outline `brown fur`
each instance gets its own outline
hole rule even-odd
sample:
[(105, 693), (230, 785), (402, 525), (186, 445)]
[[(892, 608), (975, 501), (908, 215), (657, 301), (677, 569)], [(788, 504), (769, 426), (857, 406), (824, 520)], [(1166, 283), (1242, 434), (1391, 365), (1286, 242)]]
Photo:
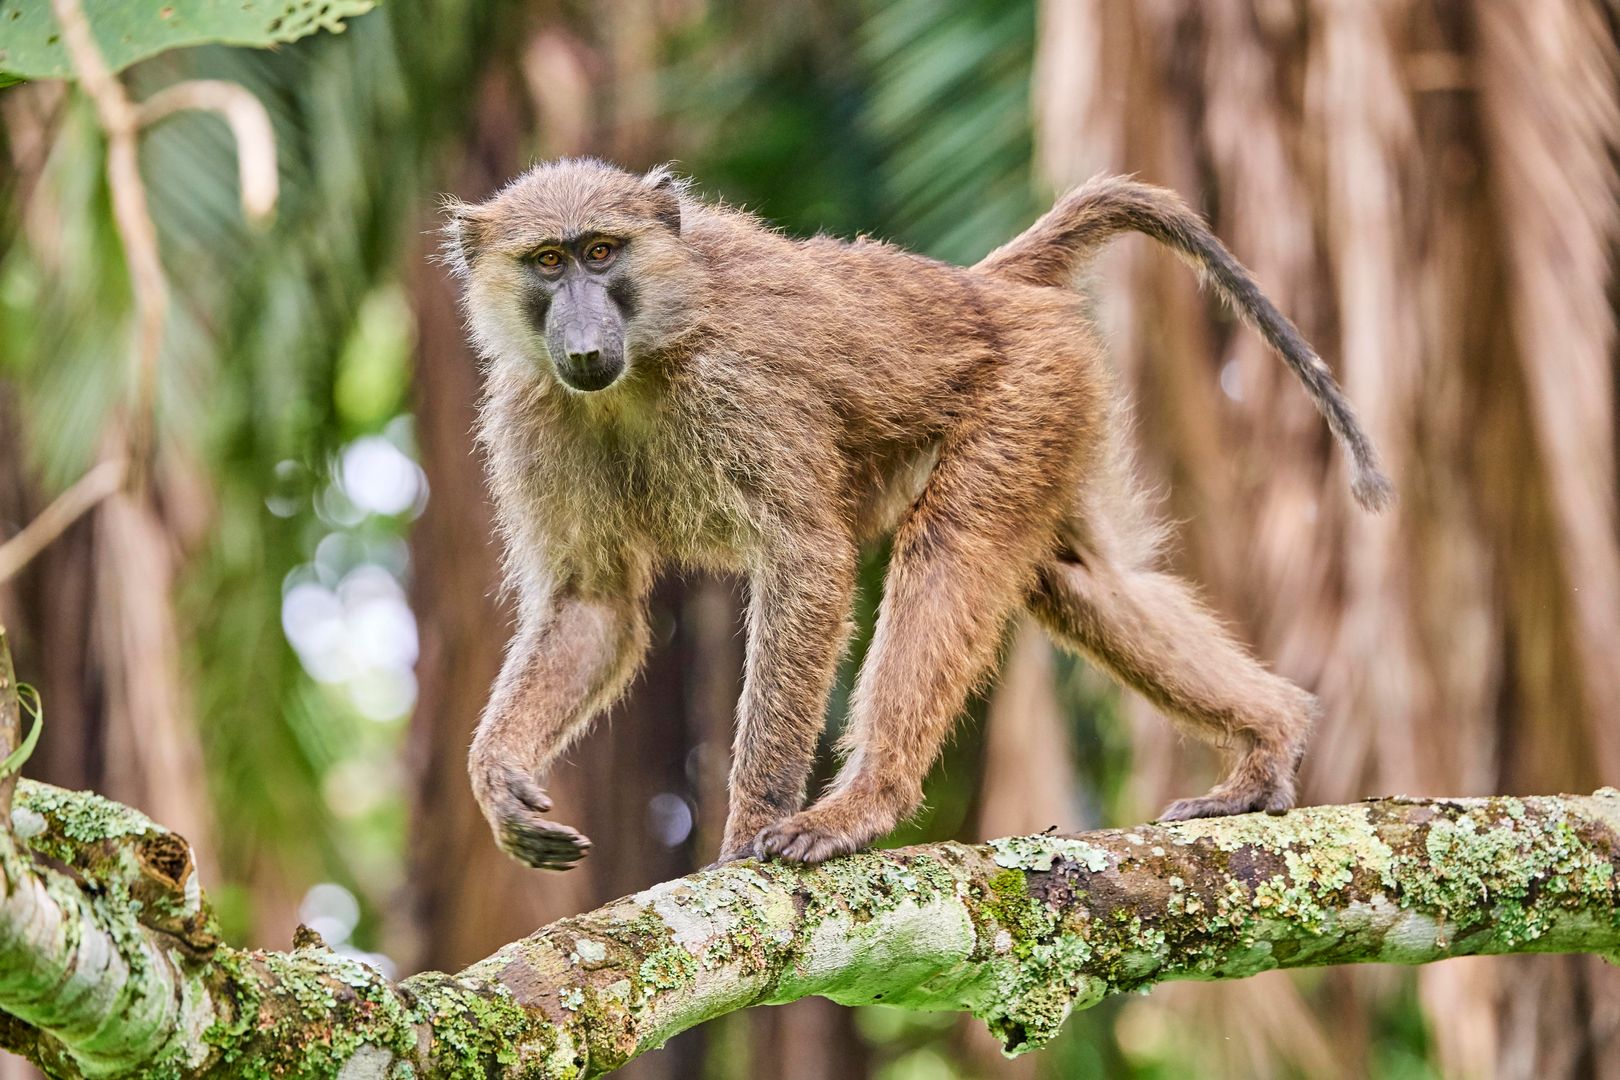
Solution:
[[(744, 572), (751, 579), (747, 670), (739, 714), (723, 860), (766, 854), (813, 862), (870, 844), (918, 806), (925, 775), (972, 685), (988, 671), (1008, 616), (1026, 605), (1063, 644), (1085, 653), (1199, 736), (1237, 750), (1234, 772), (1209, 795), (1172, 805), (1169, 818), (1291, 806), (1295, 770), (1315, 708), (1312, 697), (1253, 661), (1179, 580), (1151, 569), (1154, 532), (1131, 489), (1111, 376), (1069, 277), (1096, 244), (1124, 228), (1154, 234), (1198, 263), (1303, 377), (1357, 461), (1357, 494), (1371, 506), (1387, 501), (1389, 486), (1328, 371), (1195, 216), (1168, 192), (1121, 180), (1100, 180), (1068, 196), (1030, 231), (968, 270), (869, 241), (789, 240), (743, 212), (695, 200), (661, 171), (640, 178), (592, 161), (567, 161), (539, 166), (481, 206), (452, 205), (451, 259), (464, 274), (470, 328), (490, 368), (481, 432), (520, 604), (520, 624), (471, 750), (472, 785), (505, 849), (535, 865), (568, 866), (589, 844), (570, 828), (549, 823), (538, 777), (622, 688), (646, 650), (645, 595), (660, 565), (672, 563)], [(626, 373), (604, 391), (578, 392), (555, 378), (542, 333), (525, 303), (525, 255), (562, 236), (611, 235), (634, 293), (625, 310)], [(859, 544), (892, 532), (893, 554), (871, 653), (856, 685), (842, 774), (811, 808), (801, 809), (829, 689), (846, 642)]]

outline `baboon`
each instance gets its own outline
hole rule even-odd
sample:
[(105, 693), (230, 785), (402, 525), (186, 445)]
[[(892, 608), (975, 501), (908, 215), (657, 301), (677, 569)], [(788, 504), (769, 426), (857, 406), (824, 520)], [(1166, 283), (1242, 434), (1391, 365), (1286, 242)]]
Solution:
[[(1350, 457), (1356, 500), (1375, 511), (1393, 497), (1372, 447), (1326, 366), (1201, 220), (1171, 192), (1121, 178), (1098, 178), (1068, 194), (1024, 233), (967, 269), (866, 239), (790, 239), (741, 210), (700, 200), (666, 168), (639, 176), (591, 159), (540, 164), (482, 204), (448, 203), (446, 256), (462, 279), (468, 328), (488, 367), (479, 431), (518, 604), (517, 628), (470, 750), (471, 785), (503, 849), (536, 867), (567, 868), (588, 850), (588, 839), (551, 819), (541, 777), (560, 754), (625, 687), (646, 651), (648, 587), (665, 563), (740, 572), (748, 576), (747, 647), (721, 862), (753, 856), (815, 862), (869, 845), (919, 806), (924, 778), (967, 694), (991, 664), (1009, 616), (1026, 607), (1060, 643), (1087, 656), (1193, 733), (1234, 752), (1231, 774), (1207, 794), (1170, 805), (1165, 820), (1289, 808), (1315, 698), (1256, 662), (1179, 579), (1153, 568), (1153, 528), (1132, 486), (1113, 381), (1072, 279), (1105, 240), (1130, 229), (1154, 237), (1192, 264), (1297, 374)], [(874, 640), (853, 694), (841, 773), (808, 809), (805, 791), (836, 667), (848, 641), (859, 545), (888, 533), (893, 543)]]

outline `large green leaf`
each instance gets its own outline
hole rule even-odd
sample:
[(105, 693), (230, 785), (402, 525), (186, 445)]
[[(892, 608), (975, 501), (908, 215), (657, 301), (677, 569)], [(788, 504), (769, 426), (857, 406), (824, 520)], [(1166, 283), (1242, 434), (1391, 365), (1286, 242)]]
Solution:
[[(342, 31), (346, 19), (374, 8), (376, 0), (83, 0), (95, 37), (108, 63), (115, 71), (167, 49), (213, 42), (261, 47), (293, 41), (320, 30)], [(49, 0), (0, 0), (0, 86), (24, 79), (69, 77), (72, 73)]]

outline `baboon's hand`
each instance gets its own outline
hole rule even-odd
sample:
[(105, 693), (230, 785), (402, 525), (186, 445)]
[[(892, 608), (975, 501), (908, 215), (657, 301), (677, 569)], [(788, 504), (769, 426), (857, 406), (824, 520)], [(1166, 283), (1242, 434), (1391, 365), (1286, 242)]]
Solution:
[(567, 870), (583, 858), (591, 846), (591, 841), (573, 827), (541, 817), (553, 807), (545, 791), (531, 777), (509, 766), (499, 766), (487, 772), (477, 790), (479, 800), (492, 827), (497, 844), (510, 855), (531, 866), (542, 869)]

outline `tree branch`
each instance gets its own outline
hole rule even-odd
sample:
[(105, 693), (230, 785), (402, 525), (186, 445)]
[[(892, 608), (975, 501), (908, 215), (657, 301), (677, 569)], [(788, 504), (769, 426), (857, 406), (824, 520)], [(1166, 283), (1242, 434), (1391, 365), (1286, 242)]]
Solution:
[(6, 582), (78, 520), (121, 487), (125, 471), (122, 458), (110, 458), (96, 464), (46, 507), (42, 512), (20, 531), (0, 544), (0, 584)]
[(1620, 952), (1620, 790), (1581, 796), (1441, 800), (1389, 799), (1263, 815), (997, 841), (981, 846), (942, 844), (858, 855), (812, 868), (746, 862), (695, 874), (549, 926), (453, 976), (430, 972), (391, 984), (373, 969), (316, 945), (278, 954), (220, 947), (182, 840), (134, 812), (98, 797), (24, 781), (17, 791), (16, 836), (0, 836), (0, 1042), (60, 1076), (251, 1074), (363, 1077), (576, 1077), (605, 1073), (690, 1027), (732, 1010), (819, 994), (843, 1003), (973, 1011), (1015, 1053), (1050, 1040), (1072, 1009), (1171, 979), (1235, 979), (1273, 968), (1365, 962), (1423, 963), (1457, 955), (1526, 952)]
[(239, 84), (223, 80), (191, 79), (158, 90), (138, 106), (141, 127), (149, 127), (179, 112), (197, 110), (214, 112), (224, 120), (232, 132), (237, 148), (240, 193), (244, 215), (251, 225), (265, 224), (272, 214), (279, 196), (279, 182), (276, 146), (272, 122), (263, 104), (256, 95)]

